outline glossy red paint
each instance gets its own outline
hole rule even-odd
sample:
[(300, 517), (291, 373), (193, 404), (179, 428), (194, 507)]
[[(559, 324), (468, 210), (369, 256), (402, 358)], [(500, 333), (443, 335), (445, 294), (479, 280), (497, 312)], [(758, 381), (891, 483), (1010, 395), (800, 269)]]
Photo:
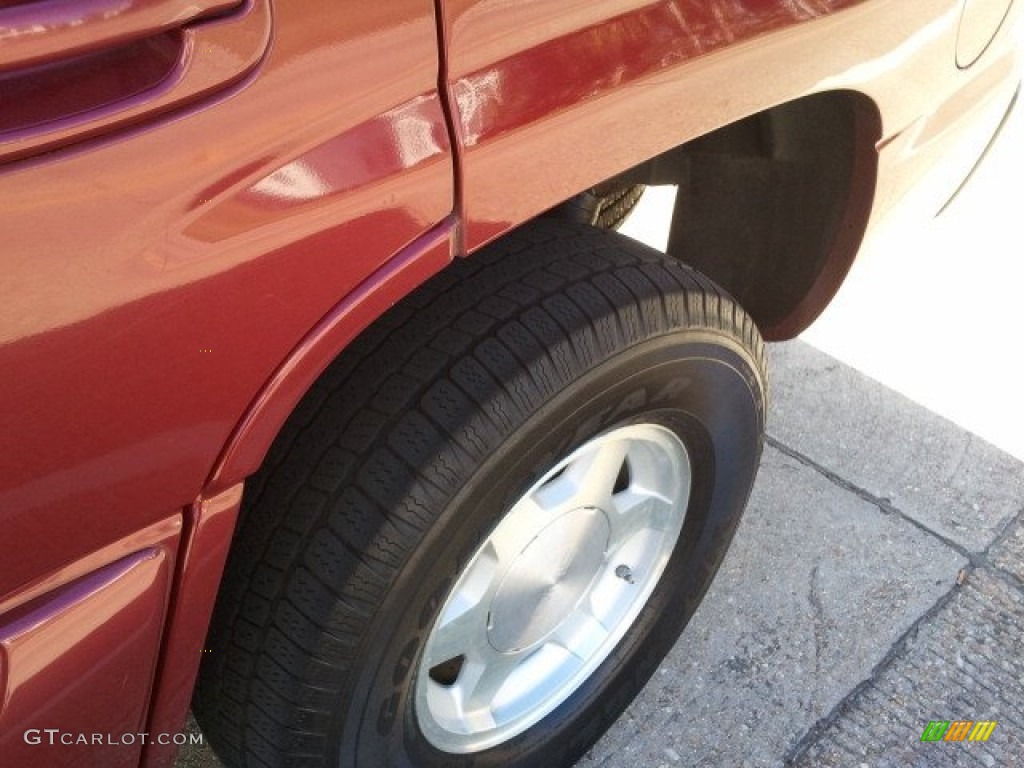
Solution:
[[(68, 730), (141, 727), (158, 656), (149, 729), (175, 731), (183, 717), (244, 480), (259, 464), (287, 415), (329, 361), (386, 309), (449, 262), (578, 192), (707, 131), (808, 94), (844, 89), (877, 107), (858, 135), (869, 173), (855, 174), (847, 223), (817, 284), (793, 314), (769, 332), (779, 338), (798, 333), (830, 301), (853, 257), (864, 222), (877, 227), (913, 187), (941, 202), (976, 159), (1011, 95), (1018, 71), (1009, 31), (1021, 16), (1019, 2), (997, 24), (963, 0), (523, 0), (438, 0), (444, 49), (439, 51), (433, 0), (327, 3), (315, 0), (93, 1), (59, 4), (81, 12), (76, 26), (65, 15), (38, 25), (41, 33), (0, 51), (0, 232), (5, 240), (0, 264), (0, 613), (6, 717), (44, 717)], [(72, 693), (47, 698), (54, 685), (83, 676), (104, 700), (84, 708)], [(0, 23), (24, 30), (43, 5), (28, 0), (0, 9)], [(96, 765), (136, 764), (137, 749), (91, 759)], [(59, 765), (64, 753), (32, 752), (19, 764)], [(168, 765), (173, 750), (155, 747), (143, 755), (146, 766)], [(158, 637), (172, 571), (175, 583), (160, 653)], [(113, 682), (126, 685), (124, 699), (110, 703)]]
[[(650, 157), (722, 124), (712, 116), (727, 108), (737, 119), (773, 103), (771, 70), (782, 65), (792, 71), (794, 61), (829, 74), (837, 70), (835, 58), (806, 50), (807, 43), (788, 34), (864, 0), (820, 0), (805, 3), (765, 0), (744, 3), (696, 0), (661, 2), (534, 2), (512, 5), (495, 0), (445, 0), (449, 54), (449, 75), (464, 150), (463, 169), (467, 247), (471, 250), (496, 237), (516, 223)], [(792, 99), (794, 81), (802, 83), (806, 77), (789, 72), (777, 82)], [(744, 46), (743, 42), (776, 31), (787, 33), (766, 45)], [(691, 92), (705, 78), (715, 79), (713, 98)], [(800, 58), (778, 54), (783, 40), (793, 40)], [(544, 169), (530, 163), (537, 156), (559, 158)], [(739, 73), (765, 72), (765, 77), (738, 78)], [(808, 38), (824, 48), (823, 34)], [(768, 59), (766, 70), (750, 59)], [(522, 178), (522, 167), (534, 168), (528, 177)], [(502, 34), (515, 23), (517, 35)]]
[[(898, 3), (845, 0), (796, 3), (774, 0), (745, 3), (692, 1), (529, 3), (509, 6), (496, 0), (446, 0), (445, 26), (449, 47), (449, 84), (460, 138), (465, 249), (470, 252), (518, 223), (646, 159), (732, 121), (812, 93), (844, 89), (868, 96), (883, 118), (877, 186), (869, 179), (858, 184), (863, 194), (851, 197), (847, 220), (867, 208), (868, 227), (878, 225), (924, 175), (930, 175), (931, 206), (937, 210), (976, 160), (1013, 94), (1018, 67), (1009, 32), (1018, 6), (1002, 24), (1002, 34), (975, 67), (957, 70), (951, 51), (961, 23), (961, 0)], [(860, 242), (860, 231), (837, 245), (816, 287), (792, 316), (779, 322), (771, 338), (789, 338), (804, 329), (833, 297)], [(911, 126), (944, 135), (934, 146), (906, 151), (892, 146)], [(517, 35), (501, 35), (515, 14)]]
[[(214, 497), (198, 501), (187, 510), (180, 554), (175, 575), (175, 584), (153, 689), (153, 707), (149, 714), (146, 731), (153, 734), (178, 732), (186, 717), (213, 605), (237, 518), (243, 487), (239, 484)], [(177, 748), (172, 744), (161, 744), (155, 741), (146, 745), (143, 751), (141, 765), (151, 768), (172, 765)]]
[[(74, 126), (51, 124), (0, 136), (3, 252), (0, 281), (0, 524), (4, 542), (0, 568), (0, 605), (21, 604), (39, 583), (55, 584), (69, 564), (87, 560), (95, 570), (111, 563), (109, 546), (191, 506), (250, 404), (310, 330), (360, 284), (451, 213), (453, 177), (443, 110), (437, 97), (438, 57), (432, 1), (406, 0), (384, 4), (325, 4), (311, 0), (283, 0), (274, 7), (272, 35), (243, 81), (218, 79), (218, 89), (169, 113), (165, 97), (188, 78), (162, 84), (153, 92), (83, 116)], [(187, 70), (212, 78), (250, 67), (239, 45), (260, 38), (228, 31), (269, 6), (258, 1), (195, 27), (195, 43), (186, 46)], [(12, 160), (55, 140), (75, 142), (47, 154)], [(62, 728), (88, 723), (86, 715), (61, 713)], [(152, 675), (137, 664), (131, 674), (147, 689)], [(196, 576), (212, 590), (217, 575)], [(210, 604), (186, 609), (206, 616)]]
[[(4, 36), (16, 42), (0, 59), (0, 98), (5, 102), (4, 117), (0, 125), (0, 160), (12, 160), (99, 135), (116, 127), (131, 124), (225, 89), (241, 80), (260, 61), (270, 43), (271, 17), (269, 0), (249, 0), (245, 5), (235, 1), (236, 12), (207, 21), (203, 18), (224, 9), (226, 3), (212, 1), (201, 7), (183, 3), (109, 2), (105, 0), (91, 4), (21, 4), (0, 12), (0, 26), (11, 30)], [(64, 56), (64, 41), (80, 55)]]
[(5, 28), (4, 45), (0, 52), (0, 70), (22, 67), (110, 46), (185, 25), (241, 4), (241, 0), (201, 0), (197, 2), (182, 0), (93, 0), (81, 3), (43, 4), (19, 3), (0, 11), (0, 22)]
[(383, 267), (326, 316), (307, 336), (274, 373), (232, 436), (210, 479), (205, 492), (212, 493), (247, 476), (256, 470), (287, 417), (318, 376), (347, 344), (398, 300), (442, 269), (453, 258), (451, 224), (446, 222), (424, 236)]
[[(443, 115), (436, 98), (436, 43), (431, 4), (424, 0), (353, 9), (302, 2), (282, 3), (277, 12), (277, 36), (257, 78), (221, 101), (103, 140), (0, 169), (5, 249), (0, 327), (0, 455), (5, 457), (0, 487), (0, 522), (8, 542), (39, 541), (24, 557), (0, 566), (0, 596), (19, 590), (27, 583), (194, 501), (245, 409), (290, 352), (327, 313), (378, 268), (451, 211), (452, 180)], [(359, 185), (339, 177), (337, 160), (321, 147), (353, 147), (344, 157)], [(323, 71), (344, 72), (352, 88), (340, 89)]]
[[(162, 547), (142, 550), (4, 614), (0, 629), (0, 751), (5, 765), (55, 768), (78, 765), (135, 766), (143, 748), (135, 734), (141, 733), (156, 661), (165, 605), (171, 581), (173, 553)], [(104, 744), (93, 741), (93, 734), (111, 735)], [(130, 743), (124, 743), (124, 734), (132, 734)], [(57, 735), (44, 729), (60, 729)]]

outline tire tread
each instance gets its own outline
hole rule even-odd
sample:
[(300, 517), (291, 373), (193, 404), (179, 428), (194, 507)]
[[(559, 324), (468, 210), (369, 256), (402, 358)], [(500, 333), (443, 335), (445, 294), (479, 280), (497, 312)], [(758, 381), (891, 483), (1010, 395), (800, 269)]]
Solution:
[(213, 746), (230, 766), (317, 765), (307, 724), (329, 722), (338, 694), (352, 678), (365, 630), (437, 510), (458, 490), (462, 477), (490, 451), (489, 437), (514, 428), (536, 403), (552, 396), (572, 380), (574, 371), (599, 365), (613, 350), (685, 327), (722, 335), (751, 352), (761, 380), (765, 381), (764, 345), (752, 321), (732, 299), (708, 279), (672, 259), (616, 233), (551, 219), (535, 221), (470, 259), (460, 261), (410, 295), (359, 338), (321, 376), (285, 426), (256, 478), (252, 478), (219, 596), (195, 699), (196, 713)]

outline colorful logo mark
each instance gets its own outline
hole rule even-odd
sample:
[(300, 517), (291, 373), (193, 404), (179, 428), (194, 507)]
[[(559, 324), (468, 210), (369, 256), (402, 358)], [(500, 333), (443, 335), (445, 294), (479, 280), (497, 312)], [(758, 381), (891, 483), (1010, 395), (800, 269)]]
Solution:
[(984, 742), (988, 740), (997, 725), (997, 721), (930, 721), (924, 730), (920, 740), (927, 742), (950, 741), (973, 741)]

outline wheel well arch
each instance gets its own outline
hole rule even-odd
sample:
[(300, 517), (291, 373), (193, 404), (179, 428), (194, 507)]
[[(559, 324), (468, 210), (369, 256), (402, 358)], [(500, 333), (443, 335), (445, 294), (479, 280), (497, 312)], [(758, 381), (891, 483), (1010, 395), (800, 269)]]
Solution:
[(881, 117), (873, 100), (858, 91), (840, 90), (812, 94), (759, 112), (680, 145), (616, 177), (621, 182), (679, 185), (667, 251), (707, 275), (732, 294), (753, 318), (768, 341), (793, 338), (812, 323), (838, 291), (862, 242), (874, 200), (878, 162), (877, 143), (881, 137)]
[(386, 313), (389, 308), (447, 266), (453, 259), (454, 220), (450, 217), (412, 243), (346, 296), (314, 326), (279, 365), (246, 408), (217, 458), (200, 494), (200, 498), (211, 498), (254, 474), (263, 464), (268, 452), (296, 408), (328, 367), (355, 339)]
[[(835, 295), (859, 248), (873, 202), (881, 121), (877, 108), (868, 97), (853, 91), (831, 91), (809, 96), (762, 111), (680, 145), (615, 177), (616, 182), (680, 185), (668, 251), (718, 282), (750, 313), (766, 340), (790, 339), (809, 325)], [(255, 473), (291, 413), (330, 362), (389, 307), (452, 261), (456, 222), (449, 218), (383, 267), (328, 314), (284, 360), (246, 410), (213, 467), (201, 494), (206, 499)]]

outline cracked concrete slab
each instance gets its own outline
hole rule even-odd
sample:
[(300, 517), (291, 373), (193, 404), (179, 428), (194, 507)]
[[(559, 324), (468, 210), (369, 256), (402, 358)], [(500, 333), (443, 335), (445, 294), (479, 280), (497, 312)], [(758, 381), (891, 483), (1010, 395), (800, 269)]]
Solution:
[(950, 590), (965, 558), (896, 514), (886, 514), (813, 470), (769, 446), (746, 517), (718, 577), (687, 631), (641, 696), (580, 765), (589, 768), (629, 768), (665, 765), (775, 766), (808, 729), (869, 675), (913, 622)]
[(1024, 507), (1024, 464), (961, 428), (800, 341), (769, 346), (773, 378), (773, 398), (768, 431), (773, 437), (877, 498), (883, 500), (919, 522), (975, 554), (989, 546), (1010, 519)]
[[(947, 605), (922, 624), (901, 655), (841, 708), (837, 718), (810, 738), (808, 748), (793, 761), (794, 768), (825, 768), (868, 765), (872, 768), (941, 768), (965, 766), (985, 767), (1019, 765), (1024, 751), (1024, 599), (1019, 589), (993, 570), (984, 568), (974, 573), (963, 588), (959, 588)], [(921, 736), (930, 721), (997, 721), (988, 742), (921, 742)]]

